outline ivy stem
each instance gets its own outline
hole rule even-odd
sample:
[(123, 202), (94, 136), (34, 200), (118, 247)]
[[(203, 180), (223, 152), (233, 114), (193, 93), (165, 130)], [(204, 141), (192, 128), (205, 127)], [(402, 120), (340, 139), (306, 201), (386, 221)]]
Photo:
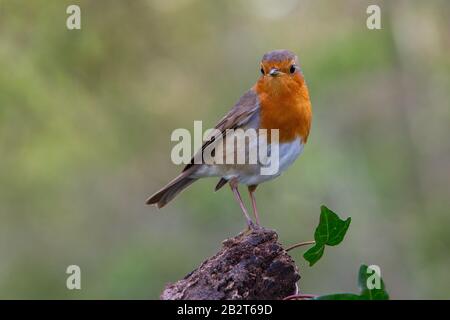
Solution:
[(285, 300), (298, 300), (313, 299), (317, 297), (318, 297), (318, 295), (310, 294), (294, 294), (296, 295), (291, 295), (284, 298), (282, 299)]
[(287, 252), (298, 247), (309, 245), (311, 245), (315, 244), (315, 241), (303, 241), (305, 242), (301, 242), (293, 245), (285, 249)]

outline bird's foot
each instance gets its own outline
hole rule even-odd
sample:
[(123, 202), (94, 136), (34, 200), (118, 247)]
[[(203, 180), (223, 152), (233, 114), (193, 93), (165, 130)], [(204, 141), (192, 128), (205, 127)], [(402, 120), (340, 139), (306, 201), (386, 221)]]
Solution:
[(256, 230), (262, 229), (260, 225), (256, 223), (256, 225), (252, 220), (248, 220), (247, 222), (247, 226), (246, 233), (250, 233)]

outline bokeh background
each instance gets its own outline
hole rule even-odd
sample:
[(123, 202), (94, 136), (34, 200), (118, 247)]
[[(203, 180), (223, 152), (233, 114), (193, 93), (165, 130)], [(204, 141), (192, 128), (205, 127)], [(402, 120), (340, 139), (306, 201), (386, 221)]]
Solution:
[[(353, 221), (346, 239), (339, 247), (327, 249), (323, 259), (311, 269), (302, 258), (303, 249), (293, 253), (302, 274), (301, 291), (317, 294), (357, 290), (356, 277), (360, 263), (379, 265), (392, 298), (450, 298), (450, 19), (450, 1), (272, 0), (212, 1), (190, 0), (118, 1), (0, 0), (0, 298), (120, 298), (157, 299), (165, 284), (179, 279), (220, 248), (221, 241), (242, 231), (245, 221), (229, 190), (212, 193), (216, 180), (201, 180), (161, 211), (143, 204), (146, 198), (182, 170), (170, 162), (170, 133), (176, 128), (193, 128), (193, 120), (204, 120), (204, 127), (211, 127), (259, 77), (259, 61), (264, 52), (283, 47), (297, 52), (310, 89), (315, 113), (310, 141), (300, 159), (280, 178), (259, 187), (257, 195), (263, 225), (276, 229), (285, 245), (312, 239), (321, 203)], [(73, 3), (81, 6), (82, 30), (69, 31), (66, 27), (66, 7)], [(66, 290), (66, 268), (73, 263), (82, 269), (82, 290)], [(382, 10), (382, 31), (366, 29), (367, 5), (378, 4)]]

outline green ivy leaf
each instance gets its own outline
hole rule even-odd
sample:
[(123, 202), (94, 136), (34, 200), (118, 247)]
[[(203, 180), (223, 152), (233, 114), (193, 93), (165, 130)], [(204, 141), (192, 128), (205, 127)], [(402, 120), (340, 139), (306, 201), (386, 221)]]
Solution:
[(308, 261), (309, 261), (310, 265), (311, 266), (319, 260), (322, 256), (324, 252), (325, 246), (321, 244), (319, 245), (315, 244), (317, 245), (315, 245), (304, 253), (303, 257)]
[[(344, 293), (331, 294), (317, 297), (316, 300), (389, 300), (389, 296), (386, 290), (382, 278), (375, 275), (375, 271), (369, 268), (365, 265), (361, 265), (358, 276), (358, 284), (360, 288), (361, 292), (360, 294)], [(370, 283), (373, 285), (377, 285), (379, 286), (378, 290), (377, 288), (369, 289), (368, 284)]]
[[(361, 265), (359, 272), (358, 281), (359, 286), (361, 291), (361, 298), (365, 300), (388, 300), (389, 296), (385, 289), (384, 281), (380, 276), (376, 274), (375, 270), (369, 269), (368, 265)], [(373, 288), (369, 290), (368, 284), (370, 283)]]
[(351, 218), (350, 217), (345, 220), (340, 219), (338, 215), (329, 209), (325, 206), (321, 206), (321, 211), (319, 224), (315, 231), (314, 237), (316, 242), (314, 246), (304, 253), (304, 258), (309, 262), (310, 266), (314, 265), (322, 256), (324, 252), (325, 245), (334, 246), (339, 244), (343, 240), (351, 222)]

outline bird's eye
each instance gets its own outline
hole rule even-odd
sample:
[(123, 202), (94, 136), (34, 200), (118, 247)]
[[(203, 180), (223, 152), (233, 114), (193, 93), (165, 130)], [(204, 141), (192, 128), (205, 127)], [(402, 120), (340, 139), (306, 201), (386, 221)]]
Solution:
[(289, 70), (291, 74), (295, 73), (296, 69), (296, 66), (295, 65), (291, 65), (290, 70)]
[(264, 69), (262, 68), (261, 67), (260, 71), (262, 75), (265, 75)]

